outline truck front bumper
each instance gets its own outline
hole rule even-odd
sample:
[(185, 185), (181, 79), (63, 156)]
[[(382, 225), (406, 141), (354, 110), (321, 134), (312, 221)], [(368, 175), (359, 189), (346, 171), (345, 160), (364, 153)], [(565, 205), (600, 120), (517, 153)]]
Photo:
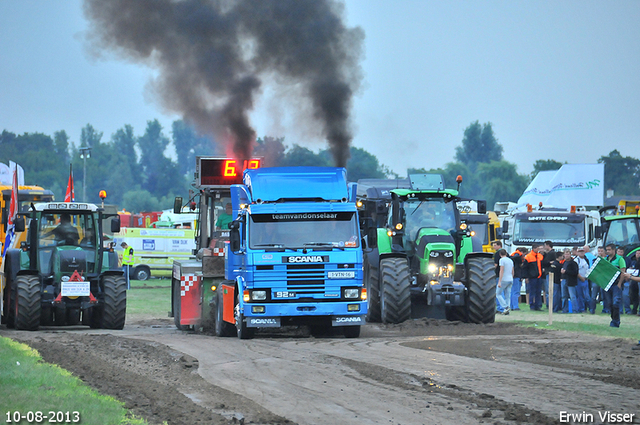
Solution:
[[(354, 302), (327, 303), (329, 302), (317, 303), (247, 303), (243, 305), (243, 313), (248, 327), (278, 327), (287, 325), (310, 324), (331, 320), (332, 326), (349, 326), (364, 325), (367, 308), (367, 301), (352, 301)], [(259, 313), (255, 311), (264, 311)]]

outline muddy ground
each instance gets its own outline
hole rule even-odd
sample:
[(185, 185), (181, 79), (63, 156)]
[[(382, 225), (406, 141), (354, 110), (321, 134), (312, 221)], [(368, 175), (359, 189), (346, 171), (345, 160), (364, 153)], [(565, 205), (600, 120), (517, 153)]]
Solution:
[(45, 328), (37, 332), (18, 332), (0, 328), (0, 334), (25, 343), (38, 350), (46, 361), (60, 365), (100, 392), (118, 398), (136, 415), (144, 417), (151, 424), (216, 424), (239, 423), (270, 424), (374, 424), (524, 423), (541, 424), (560, 423), (561, 412), (593, 414), (594, 420), (585, 423), (607, 423), (598, 417), (601, 412), (634, 414), (632, 421), (640, 424), (640, 351), (632, 351), (630, 341), (519, 327), (510, 324), (474, 325), (430, 319), (415, 319), (400, 325), (367, 324), (359, 339), (346, 339), (339, 335), (315, 338), (304, 328), (258, 334), (255, 339), (247, 341), (176, 330), (170, 319), (149, 317), (135, 321), (129, 320), (123, 331), (91, 330), (83, 327)]

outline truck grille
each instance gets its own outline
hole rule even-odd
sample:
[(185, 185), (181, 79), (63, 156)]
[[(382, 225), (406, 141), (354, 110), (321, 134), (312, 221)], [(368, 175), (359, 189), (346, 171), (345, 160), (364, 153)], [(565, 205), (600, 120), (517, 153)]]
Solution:
[(320, 294), (324, 293), (325, 283), (325, 268), (323, 264), (291, 264), (287, 266), (287, 289), (290, 290), (295, 291), (300, 294)]

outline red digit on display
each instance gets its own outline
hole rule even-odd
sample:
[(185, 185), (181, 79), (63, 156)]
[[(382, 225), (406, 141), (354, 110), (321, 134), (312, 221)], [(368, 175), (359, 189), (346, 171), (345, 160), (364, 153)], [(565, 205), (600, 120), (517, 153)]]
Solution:
[(236, 172), (236, 161), (234, 160), (226, 160), (224, 164), (224, 176), (227, 177), (232, 177), (237, 175)]
[(256, 169), (260, 167), (260, 160), (256, 159), (252, 160), (250, 160), (248, 165), (248, 169)]

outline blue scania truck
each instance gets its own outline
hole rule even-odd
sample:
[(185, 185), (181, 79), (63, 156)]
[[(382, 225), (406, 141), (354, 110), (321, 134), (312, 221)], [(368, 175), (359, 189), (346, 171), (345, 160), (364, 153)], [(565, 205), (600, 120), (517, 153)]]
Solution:
[[(258, 168), (260, 163), (243, 162), (244, 172), (228, 172), (234, 176), (226, 176), (228, 158), (198, 158), (196, 181), (199, 198), (198, 246), (196, 259), (173, 263), (172, 315), (178, 328), (211, 326), (218, 336), (237, 336), (242, 339), (254, 337), (255, 329), (307, 325), (313, 334), (323, 334), (338, 327), (347, 338), (358, 338), (367, 310), (367, 293), (363, 285), (362, 250), (356, 203), (356, 187), (347, 183), (344, 168), (309, 167)], [(216, 229), (222, 205), (230, 202), (232, 206), (232, 221), (223, 229)], [(240, 179), (241, 184), (227, 184)], [(210, 161), (224, 162), (213, 166)], [(209, 179), (207, 174), (220, 174)], [(177, 200), (176, 207), (181, 206), (181, 200)]]

